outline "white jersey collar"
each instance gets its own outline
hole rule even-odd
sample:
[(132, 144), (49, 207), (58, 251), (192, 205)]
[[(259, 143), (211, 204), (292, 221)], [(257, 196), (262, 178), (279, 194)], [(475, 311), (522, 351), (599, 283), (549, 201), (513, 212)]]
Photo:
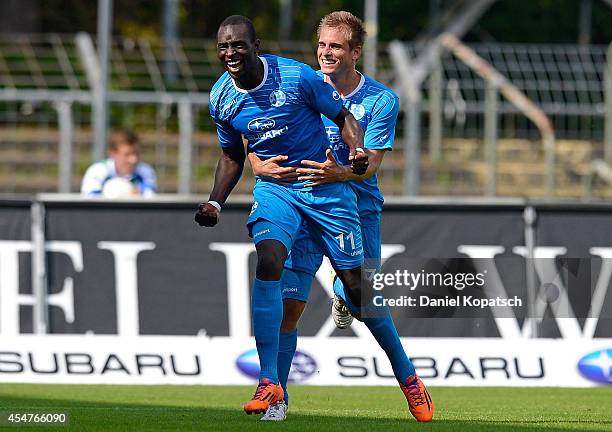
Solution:
[(249, 90), (242, 89), (238, 87), (233, 79), (232, 78), (232, 82), (236, 90), (241, 93), (251, 93), (256, 91), (260, 89), (265, 83), (267, 79), (268, 75), (268, 65), (267, 60), (263, 57), (258, 56), (258, 58), (262, 61), (264, 68), (264, 75), (262, 80), (261, 83), (254, 88)]
[(355, 71), (361, 76), (360, 81), (356, 87), (350, 94), (343, 96), (344, 99), (347, 99), (355, 95), (363, 86), (365, 82), (365, 78), (363, 74), (362, 75), (359, 71)]

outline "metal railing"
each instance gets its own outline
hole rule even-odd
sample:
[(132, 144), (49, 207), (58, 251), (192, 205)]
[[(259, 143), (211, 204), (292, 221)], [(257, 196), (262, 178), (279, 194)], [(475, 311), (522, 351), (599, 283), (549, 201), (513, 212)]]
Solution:
[[(421, 134), (428, 134), (428, 159), (435, 165), (442, 160), (442, 138), (457, 137), (457, 131), (462, 129), (461, 137), (482, 139), (487, 174), (483, 186), (485, 195), (496, 195), (497, 138), (517, 137), (532, 140), (538, 131), (543, 141), (545, 178), (545, 195), (550, 196), (555, 193), (555, 183), (558, 169), (571, 171), (568, 176), (580, 171), (571, 160), (563, 160), (561, 167), (556, 163), (555, 136), (559, 127), (564, 138), (580, 135), (584, 138), (605, 140), (604, 149), (606, 155), (612, 154), (612, 73), (612, 44), (608, 49), (607, 61), (602, 47), (567, 47), (491, 46), (477, 45), (469, 48), (450, 35), (443, 35), (438, 40), (438, 46), (428, 58), (429, 77), (421, 82), (416, 69), (411, 64), (418, 54), (414, 45), (392, 42), (389, 50), (398, 79), (396, 86), (404, 98), (404, 128), (408, 133), (404, 137), (404, 149), (409, 158), (404, 165), (409, 174), (405, 178), (405, 194), (416, 195), (420, 189), (420, 170), (423, 142)], [(584, 116), (591, 121), (582, 134), (570, 133), (554, 120), (557, 115)], [(512, 68), (508, 53), (529, 54), (526, 58), (533, 62), (536, 73), (527, 77), (527, 68), (517, 60)], [(582, 63), (554, 67), (540, 58), (547, 53), (555, 53), (554, 59), (560, 59), (563, 52), (566, 59)], [(507, 127), (507, 120), (514, 118), (513, 124), (521, 115), (533, 125), (526, 124), (522, 130)], [(473, 130), (467, 128), (471, 117), (479, 125)], [(507, 102), (497, 100), (498, 91), (505, 95)], [(423, 112), (427, 113), (427, 125), (423, 126)], [(565, 78), (574, 79), (566, 83)], [(452, 51), (452, 56), (444, 54)]]
[[(605, 46), (596, 46), (525, 44), (471, 44), (470, 48), (524, 93), (551, 117), (559, 138), (603, 139), (605, 107), (605, 65), (611, 61)], [(166, 46), (162, 40), (118, 37), (113, 39), (110, 59), (111, 89), (115, 91), (128, 91), (206, 93), (223, 70), (217, 59), (214, 40), (205, 39), (183, 39)], [(86, 71), (75, 35), (39, 34), (0, 34), (0, 85), (5, 89), (37, 89), (90, 90)], [(483, 114), (486, 85), (470, 68), (453, 56), (443, 56), (440, 60), (444, 83), (443, 92), (445, 115), (444, 130), (445, 136), (476, 136), (480, 134), (479, 118)], [(304, 41), (263, 41), (262, 51), (285, 55), (316, 66), (315, 48), (312, 43)], [(500, 134), (532, 138), (536, 132), (528, 123), (517, 120), (517, 110), (510, 104), (501, 102), (498, 108), (500, 113)], [(394, 87), (398, 79), (394, 71), (388, 45), (379, 44), (378, 55), (377, 80)], [(168, 51), (176, 65), (176, 74), (164, 74), (164, 66)], [(412, 42), (403, 45), (412, 59), (418, 54), (420, 47)], [(429, 101), (430, 80), (423, 80), (424, 102)], [(428, 107), (424, 104), (422, 110), (427, 113)]]
[[(546, 193), (548, 197), (554, 194), (555, 188), (556, 157), (555, 152), (555, 133), (551, 121), (543, 111), (530, 100), (527, 96), (500, 73), (494, 69), (471, 49), (464, 45), (452, 35), (441, 35), (440, 44), (451, 52), (478, 75), (486, 81), (485, 108), (485, 124), (484, 128), (485, 142), (485, 157), (489, 170), (486, 194), (493, 197), (496, 193), (496, 183), (497, 117), (498, 113), (497, 104), (498, 92), (505, 96), (510, 103), (534, 123), (541, 134), (545, 157), (547, 174), (546, 179)], [(441, 73), (435, 73), (440, 79), (437, 85), (442, 86)], [(436, 144), (434, 148), (439, 148), (440, 144)], [(431, 114), (440, 116), (439, 112)], [(440, 157), (433, 153), (432, 157)]]
[[(167, 179), (174, 176), (163, 191), (186, 193), (194, 189), (194, 174), (198, 177), (210, 175), (214, 168), (208, 159), (214, 149), (206, 143), (214, 141), (214, 127), (207, 114), (208, 91), (223, 69), (216, 57), (215, 44), (212, 40), (184, 39), (166, 47), (161, 40), (115, 38), (112, 43), (110, 91), (107, 96), (111, 114), (111, 125), (136, 127), (140, 131), (151, 131), (148, 138), (153, 147), (150, 160)], [(75, 173), (83, 171), (83, 153), (91, 151), (90, 141), (96, 95), (95, 67), (87, 66), (87, 57), (94, 56), (95, 44), (90, 40), (89, 54), (78, 44), (74, 35), (0, 35), (0, 128), (4, 131), (0, 146), (21, 146), (29, 140), (21, 131), (44, 130), (50, 138), (57, 136), (57, 187), (43, 190), (74, 191)], [(445, 55), (438, 58), (439, 67), (435, 67), (416, 95), (419, 104), (408, 104), (398, 124), (398, 151), (386, 157), (380, 172), (388, 194), (419, 193), (419, 170), (424, 158), (432, 161), (443, 160), (450, 144), (462, 139), (479, 140), (484, 135), (489, 143), (515, 137), (531, 141), (538, 137), (540, 131), (511, 103), (496, 99), (494, 90), (476, 73), (455, 56)], [(577, 138), (605, 143), (605, 159), (610, 160), (612, 152), (612, 49), (599, 46), (476, 44), (469, 47), (541, 108), (550, 119), (558, 139)], [(315, 61), (314, 47), (308, 42), (263, 42), (264, 50), (292, 57), (313, 65)], [(393, 62), (398, 60), (382, 43), (379, 47), (377, 79), (399, 91), (405, 74), (394, 72)], [(470, 194), (495, 193), (494, 175), (490, 172), (486, 188), (472, 187)], [(413, 131), (411, 152), (403, 152), (399, 142), (406, 131)], [(163, 70), (169, 51), (177, 71), (169, 77)], [(497, 162), (492, 147), (486, 145), (485, 160), (492, 167)], [(401, 44), (410, 59), (420, 48), (413, 44)], [(550, 167), (554, 161), (549, 152), (546, 164)], [(486, 112), (497, 112), (495, 116), (487, 116)], [(420, 117), (420, 122), (410, 123)]]
[(608, 186), (612, 185), (612, 167), (605, 161), (601, 159), (595, 159), (590, 164), (583, 178), (583, 186), (584, 190), (583, 194), (585, 198), (591, 198), (593, 194), (593, 185), (596, 180), (599, 179), (603, 180)]
[[(475, 53), (511, 82), (550, 117), (558, 137), (562, 139), (578, 139), (603, 140), (603, 135), (607, 99), (604, 80), (606, 65), (612, 61), (608, 46), (600, 46), (521, 44), (469, 44)], [(445, 136), (475, 137), (480, 135), (486, 94), (486, 83), (471, 69), (456, 57), (447, 55), (440, 58), (440, 70), (444, 83), (442, 88), (444, 117), (443, 127)], [(500, 135), (533, 138), (537, 131), (510, 103), (501, 102), (498, 107), (500, 115)], [(421, 110), (428, 111), (429, 92), (436, 91), (432, 86), (432, 75), (422, 83), (424, 104)], [(410, 59), (415, 59), (420, 52), (419, 47), (413, 44), (402, 44)]]

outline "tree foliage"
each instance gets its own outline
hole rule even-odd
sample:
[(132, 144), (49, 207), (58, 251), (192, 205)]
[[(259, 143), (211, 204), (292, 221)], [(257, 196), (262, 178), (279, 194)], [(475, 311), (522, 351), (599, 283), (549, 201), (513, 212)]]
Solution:
[[(498, 0), (465, 38), (470, 41), (524, 42), (544, 43), (574, 43), (578, 40), (579, 0)], [(279, 35), (279, 25), (281, 9), (279, 0), (180, 0), (179, 11), (179, 32), (182, 37), (195, 37), (214, 38), (219, 21), (231, 14), (241, 14), (252, 18), (261, 39), (277, 39)], [(383, 42), (393, 39), (410, 40), (429, 27), (430, 5), (428, 0), (379, 0), (379, 37)], [(96, 0), (38, 0), (41, 31), (73, 33), (79, 31), (96, 32)], [(114, 0), (113, 33), (129, 36), (159, 37), (161, 33), (161, 18), (163, 11), (163, 0)], [(293, 0), (291, 38), (305, 40), (312, 38), (320, 17), (334, 10), (348, 10), (359, 16), (363, 16), (364, 0)], [(592, 0), (592, 43), (607, 44), (612, 40), (612, 9), (601, 0)], [(451, 0), (442, 1), (442, 5), (448, 5)]]

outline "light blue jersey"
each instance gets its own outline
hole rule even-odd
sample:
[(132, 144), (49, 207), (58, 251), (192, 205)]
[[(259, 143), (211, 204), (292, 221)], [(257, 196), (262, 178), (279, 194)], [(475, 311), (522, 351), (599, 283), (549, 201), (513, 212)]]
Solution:
[[(396, 122), (399, 109), (399, 98), (394, 92), (385, 86), (369, 77), (360, 74), (362, 79), (354, 91), (342, 99), (344, 105), (353, 115), (364, 131), (364, 147), (373, 150), (392, 150), (394, 143)], [(379, 189), (377, 175), (375, 175), (366, 180), (350, 182), (358, 197), (359, 212), (362, 217), (382, 211), (383, 197)], [(348, 165), (349, 147), (343, 141), (338, 127), (327, 116), (323, 118), (330, 146), (336, 155), (339, 164)], [(318, 75), (323, 79), (323, 74), (318, 70)]]
[(293, 60), (271, 55), (260, 56), (264, 66), (264, 77), (260, 85), (250, 91), (239, 89), (226, 71), (211, 89), (209, 109), (216, 126), (220, 145), (224, 148), (234, 145), (243, 135), (248, 141), (248, 148), (263, 160), (279, 155), (287, 155), (289, 159), (281, 164), (284, 166), (299, 166), (302, 160), (307, 159), (321, 162), (325, 160), (325, 152), (328, 146), (324, 126), (321, 119), (321, 114), (332, 119), (336, 118), (343, 106), (340, 96), (331, 85), (324, 83), (310, 66)]
[[(354, 91), (343, 98), (343, 104), (355, 117), (364, 131), (364, 147), (369, 149), (392, 150), (394, 142), (395, 129), (399, 106), (399, 100), (395, 93), (383, 85), (362, 74), (360, 82)], [(378, 186), (377, 175), (365, 180), (347, 182), (356, 193), (364, 257), (367, 260), (376, 261), (380, 259), (381, 253), (380, 220), (384, 200)], [(311, 228), (307, 224), (303, 224), (295, 239), (289, 256), (284, 267), (291, 270), (298, 270), (313, 276), (321, 265), (323, 256), (322, 249)], [(337, 158), (339, 164), (348, 165), (349, 148), (343, 141), (338, 127), (327, 118), (323, 117), (330, 146)], [(307, 301), (311, 287), (311, 283), (299, 283), (283, 280), (283, 297)], [(322, 79), (323, 75), (319, 70), (318, 75)]]
[[(326, 159), (325, 152), (330, 147), (321, 115), (332, 119), (338, 116), (343, 106), (340, 95), (333, 87), (320, 79), (311, 67), (293, 60), (271, 55), (260, 56), (264, 66), (264, 76), (260, 85), (251, 90), (240, 90), (226, 71), (211, 89), (209, 108), (216, 125), (220, 145), (224, 148), (242, 144), (242, 135), (248, 140), (248, 149), (264, 160), (279, 155), (289, 156), (284, 166), (300, 166), (301, 161), (307, 159), (322, 162)], [(335, 183), (313, 187), (303, 187), (304, 182), (295, 181), (289, 187), (267, 177), (259, 177), (253, 190), (254, 204), (247, 222), (248, 232), (256, 244), (265, 240), (279, 240), (289, 251), (303, 223), (307, 223), (315, 230), (321, 250), (325, 252), (336, 269), (353, 269), (359, 267), (363, 261), (363, 254), (356, 196), (351, 187), (345, 184)]]

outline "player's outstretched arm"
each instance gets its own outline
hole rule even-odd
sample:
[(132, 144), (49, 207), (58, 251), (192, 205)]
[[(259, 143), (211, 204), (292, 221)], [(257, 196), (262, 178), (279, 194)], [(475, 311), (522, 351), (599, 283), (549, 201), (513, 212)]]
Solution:
[(364, 144), (364, 136), (362, 128), (354, 117), (347, 109), (343, 107), (338, 115), (333, 121), (339, 127), (343, 141), (349, 146), (349, 159), (351, 162), (351, 166), (353, 174), (361, 175), (366, 172), (368, 164), (368, 157), (363, 148)]
[(220, 211), (212, 202), (216, 202), (220, 205), (224, 204), (233, 189), (237, 183), (242, 173), (245, 159), (245, 153), (242, 141), (231, 147), (224, 148), (217, 165), (213, 189), (208, 202), (200, 204), (195, 215), (195, 221), (201, 226), (211, 227), (217, 224), (219, 219)]

